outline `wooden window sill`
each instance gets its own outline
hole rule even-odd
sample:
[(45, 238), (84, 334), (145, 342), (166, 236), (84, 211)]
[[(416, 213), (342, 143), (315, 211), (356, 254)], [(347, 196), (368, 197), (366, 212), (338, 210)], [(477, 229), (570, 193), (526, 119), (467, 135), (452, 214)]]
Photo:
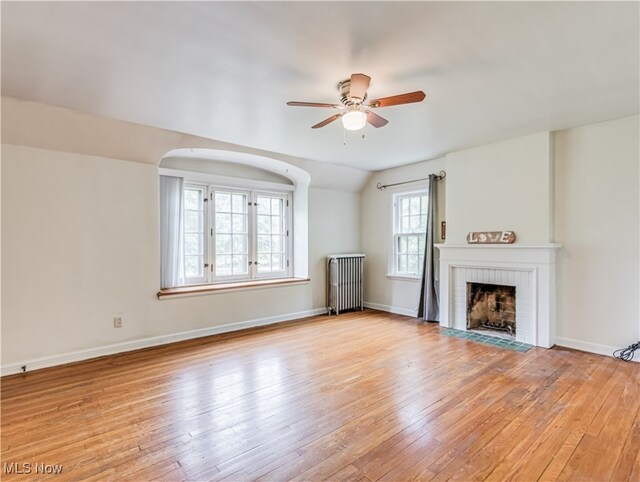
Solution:
[(249, 289), (264, 288), (288, 285), (306, 284), (311, 281), (309, 278), (280, 278), (278, 279), (269, 279), (246, 281), (224, 283), (200, 285), (161, 289), (157, 294), (158, 299), (180, 296), (190, 296)]
[(421, 281), (421, 276), (412, 275), (404, 274), (389, 273), (385, 275), (388, 279), (406, 281)]

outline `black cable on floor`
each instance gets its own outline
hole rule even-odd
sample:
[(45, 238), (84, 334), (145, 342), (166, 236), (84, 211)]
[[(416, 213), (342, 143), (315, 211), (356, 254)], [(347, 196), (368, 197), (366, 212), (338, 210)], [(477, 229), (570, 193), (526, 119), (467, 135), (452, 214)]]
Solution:
[(633, 344), (626, 348), (620, 349), (613, 352), (613, 356), (619, 359), (626, 361), (631, 361), (634, 357), (635, 352), (640, 349), (640, 341)]

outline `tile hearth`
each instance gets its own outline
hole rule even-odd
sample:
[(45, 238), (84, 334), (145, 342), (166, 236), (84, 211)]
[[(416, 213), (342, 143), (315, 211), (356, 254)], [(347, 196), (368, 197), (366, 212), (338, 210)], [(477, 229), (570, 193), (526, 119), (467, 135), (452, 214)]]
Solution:
[(444, 335), (476, 342), (520, 352), (526, 352), (534, 346), (532, 345), (517, 341), (504, 338), (499, 336), (487, 335), (474, 331), (464, 330), (460, 330), (449, 328), (441, 328), (440, 333)]

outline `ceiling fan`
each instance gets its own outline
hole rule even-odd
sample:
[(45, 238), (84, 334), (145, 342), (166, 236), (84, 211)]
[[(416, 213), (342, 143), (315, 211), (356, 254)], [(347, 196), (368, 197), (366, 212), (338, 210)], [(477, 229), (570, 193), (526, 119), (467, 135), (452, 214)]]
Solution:
[(418, 91), (371, 100), (365, 103), (371, 78), (363, 73), (353, 73), (350, 78), (338, 83), (338, 89), (342, 105), (336, 104), (290, 101), (286, 104), (290, 106), (315, 107), (339, 109), (345, 110), (328, 118), (313, 126), (312, 129), (321, 128), (341, 118), (345, 129), (354, 131), (364, 128), (367, 122), (377, 128), (385, 126), (389, 121), (374, 113), (371, 109), (421, 102), (425, 99), (426, 95), (423, 91)]

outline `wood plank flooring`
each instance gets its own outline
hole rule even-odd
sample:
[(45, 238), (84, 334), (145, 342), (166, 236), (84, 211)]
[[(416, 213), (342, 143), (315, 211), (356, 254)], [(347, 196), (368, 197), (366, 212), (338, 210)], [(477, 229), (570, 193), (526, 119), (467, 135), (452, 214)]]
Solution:
[(2, 379), (2, 424), (1, 445), (3, 468), (10, 463), (64, 465), (60, 475), (32, 474), (3, 474), (3, 480), (26, 480), (299, 481), (432, 481), (511, 480), (640, 481), (640, 365), (564, 349), (533, 349), (525, 354), (440, 335), (438, 326), (371, 310), (332, 317), (322, 316), (276, 326), (216, 336), (123, 354)]

